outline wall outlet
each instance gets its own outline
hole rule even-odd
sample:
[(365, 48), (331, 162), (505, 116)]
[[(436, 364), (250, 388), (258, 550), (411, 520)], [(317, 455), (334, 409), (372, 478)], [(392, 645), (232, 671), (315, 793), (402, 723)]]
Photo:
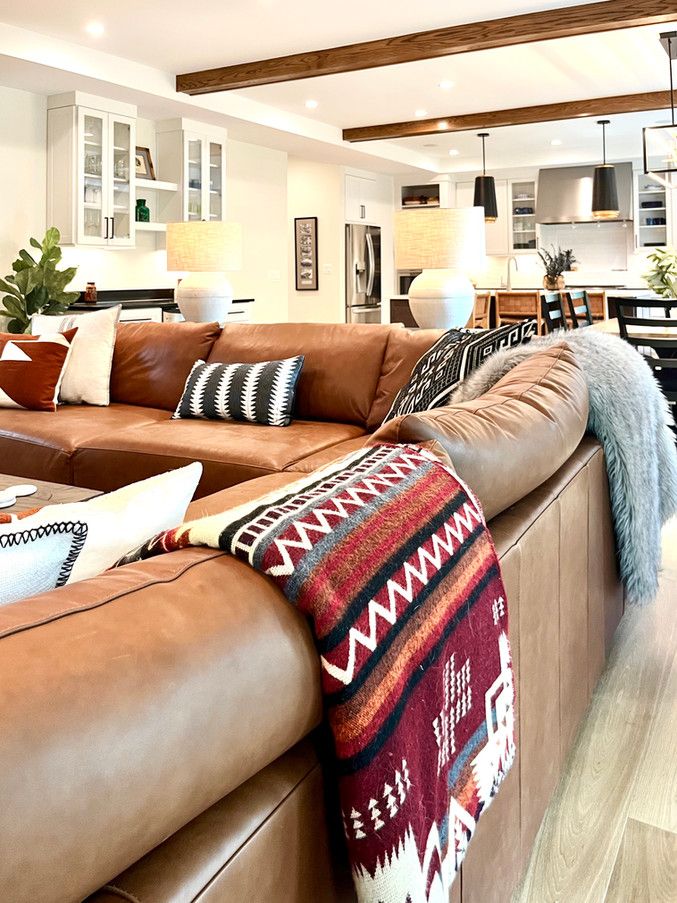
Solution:
[(326, 263), (322, 265), (322, 271), (323, 275), (325, 275), (329, 276), (333, 275), (333, 265), (331, 264)]
[(277, 269), (271, 269), (269, 272), (269, 278), (271, 282), (279, 282), (281, 278), (281, 272)]

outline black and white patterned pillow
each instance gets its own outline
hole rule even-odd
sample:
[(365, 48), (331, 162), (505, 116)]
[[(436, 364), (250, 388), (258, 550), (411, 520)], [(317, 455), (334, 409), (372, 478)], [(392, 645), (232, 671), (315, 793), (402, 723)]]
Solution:
[(172, 419), (200, 418), (242, 421), (284, 427), (291, 423), (296, 390), (304, 359), (303, 354), (288, 359), (250, 364), (234, 363), (230, 364), (208, 363), (200, 360), (195, 363), (186, 382), (182, 396)]
[(537, 324), (535, 320), (529, 320), (492, 329), (477, 331), (449, 330), (419, 359), (407, 384), (400, 390), (383, 422), (405, 414), (415, 413), (442, 406), (448, 403), (454, 390), (472, 371), (476, 369), (492, 354), (500, 350), (526, 343), (536, 334)]

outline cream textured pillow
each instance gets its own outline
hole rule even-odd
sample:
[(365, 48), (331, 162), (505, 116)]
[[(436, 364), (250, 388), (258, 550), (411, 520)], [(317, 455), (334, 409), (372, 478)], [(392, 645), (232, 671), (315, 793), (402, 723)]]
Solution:
[(111, 567), (123, 556), (162, 531), (180, 525), (202, 474), (202, 463), (195, 462), (187, 466), (150, 478), (88, 501), (48, 506), (25, 518), (0, 525), (0, 605), (18, 600), (64, 585), (96, 576)]
[(109, 308), (84, 314), (59, 316), (35, 315), (32, 319), (32, 334), (37, 335), (59, 333), (75, 327), (79, 330), (75, 337), (60, 389), (60, 400), (65, 403), (107, 406), (110, 402), (110, 380), (117, 327), (121, 309), (120, 304)]

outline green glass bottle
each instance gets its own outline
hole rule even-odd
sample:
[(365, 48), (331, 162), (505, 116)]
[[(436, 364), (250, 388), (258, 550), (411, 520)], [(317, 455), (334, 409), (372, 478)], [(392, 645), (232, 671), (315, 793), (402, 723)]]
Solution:
[(135, 217), (136, 222), (141, 222), (145, 223), (150, 222), (150, 211), (145, 199), (138, 198), (136, 202)]

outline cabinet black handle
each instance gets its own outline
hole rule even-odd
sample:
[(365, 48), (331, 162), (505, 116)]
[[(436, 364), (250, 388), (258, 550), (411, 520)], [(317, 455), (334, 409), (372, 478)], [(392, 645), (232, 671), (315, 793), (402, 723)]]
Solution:
[(360, 215), (362, 219), (366, 219), (366, 209), (365, 205), (360, 205), (360, 211), (361, 211)]
[(105, 233), (104, 238), (108, 240), (109, 234), (109, 219), (110, 218), (106, 217), (104, 218), (105, 222)]
[(115, 239), (115, 223), (114, 216), (110, 218), (111, 220), (111, 239)]

